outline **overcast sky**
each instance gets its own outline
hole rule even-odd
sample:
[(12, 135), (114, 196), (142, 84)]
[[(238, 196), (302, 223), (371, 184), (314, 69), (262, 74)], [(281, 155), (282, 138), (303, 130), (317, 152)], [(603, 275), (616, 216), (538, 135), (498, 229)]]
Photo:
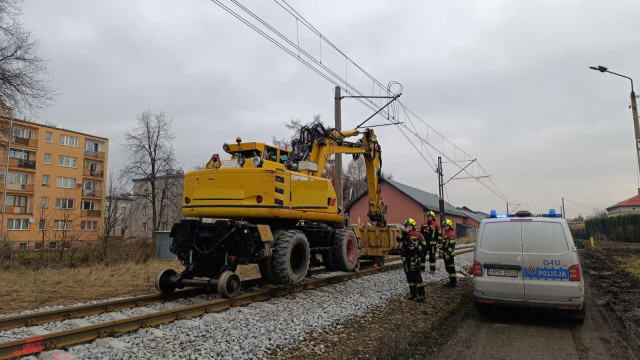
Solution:
[[(457, 1), (292, 1), (288, 3), (357, 64), (383, 83), (397, 81), (403, 85), (402, 102), (440, 133), (478, 161), (509, 200), (536, 213), (559, 207), (564, 196), (567, 216), (588, 215), (637, 194), (638, 178), (628, 80), (588, 69), (599, 64), (640, 81), (640, 2), (635, 0)], [(288, 137), (284, 123), (290, 119), (311, 120), (316, 113), (328, 124), (333, 124), (333, 85), (247, 27), (212, 2), (207, 0), (71, 1), (25, 0), (22, 22), (40, 42), (39, 52), (47, 59), (52, 84), (62, 94), (34, 120), (110, 139), (109, 172), (121, 168), (127, 156), (120, 150), (124, 132), (133, 129), (136, 118), (145, 110), (166, 113), (174, 122), (176, 156), (185, 171), (205, 162), (214, 153), (222, 152), (222, 144), (241, 136), (246, 140), (270, 142), (273, 136)], [(394, 126), (376, 128), (383, 151), (383, 167), (399, 182), (437, 194), (437, 176)], [(474, 180), (452, 180), (446, 187), (447, 200), (455, 206), (467, 206), (477, 211), (505, 210), (505, 201)], [(241, 1), (269, 21), (295, 35), (296, 24), (274, 1)], [(352, 128), (371, 115), (371, 111), (352, 99), (343, 101), (343, 128)], [(445, 164), (445, 181), (459, 170), (451, 164)]]

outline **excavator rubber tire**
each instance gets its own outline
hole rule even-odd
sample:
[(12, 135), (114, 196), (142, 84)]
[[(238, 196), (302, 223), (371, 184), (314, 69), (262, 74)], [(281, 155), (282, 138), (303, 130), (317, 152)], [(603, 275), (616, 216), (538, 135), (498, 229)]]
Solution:
[(304, 233), (298, 230), (288, 230), (283, 232), (279, 238), (275, 241), (275, 245), (273, 250), (272, 261), (274, 276), (277, 284), (288, 285), (296, 285), (301, 282), (305, 277), (309, 268), (310, 260), (310, 252), (308, 240)]
[(336, 231), (333, 243), (332, 260), (332, 264), (336, 270), (345, 271), (354, 271), (358, 262), (358, 242), (356, 237), (352, 230), (348, 228), (340, 229)]
[[(258, 265), (261, 277), (268, 283), (275, 283), (275, 279), (273, 267), (273, 256), (261, 259), (258, 263)], [(274, 244), (278, 241), (279, 237), (283, 234), (284, 230), (277, 230), (273, 232)]]

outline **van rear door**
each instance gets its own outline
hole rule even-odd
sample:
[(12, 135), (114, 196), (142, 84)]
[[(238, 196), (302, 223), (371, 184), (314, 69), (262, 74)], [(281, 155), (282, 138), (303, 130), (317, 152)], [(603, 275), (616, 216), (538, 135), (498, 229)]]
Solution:
[(526, 223), (522, 223), (523, 265), (522, 273), (524, 280), (525, 299), (530, 300), (566, 302), (572, 297), (578, 296), (573, 286), (569, 286), (569, 267), (574, 264), (574, 256), (568, 244), (567, 236), (572, 236), (566, 233), (562, 223), (548, 220), (536, 219), (536, 221)]
[(476, 250), (475, 259), (483, 264), (483, 276), (475, 278), (475, 291), (481, 291), (486, 297), (524, 299), (524, 286), (521, 272), (522, 264), (521, 222), (507, 220), (495, 222), (488, 221), (483, 223), (479, 236), (479, 242)]

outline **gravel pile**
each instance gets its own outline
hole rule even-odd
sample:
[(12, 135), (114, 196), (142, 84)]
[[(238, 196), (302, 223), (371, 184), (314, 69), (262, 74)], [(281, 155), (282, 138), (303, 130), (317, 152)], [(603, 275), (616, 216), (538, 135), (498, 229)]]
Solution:
[[(116, 349), (99, 346), (93, 343), (72, 347), (68, 351), (79, 359), (243, 359), (263, 359), (274, 353), (275, 349), (288, 349), (306, 342), (324, 331), (339, 328), (341, 323), (375, 308), (384, 306), (390, 299), (408, 292), (403, 270), (395, 270), (336, 284), (310, 291), (290, 295), (238, 308), (233, 308), (221, 313), (204, 315), (200, 317), (171, 323), (157, 327), (162, 333), (143, 331), (124, 335), (116, 338), (129, 346), (121, 349)], [(426, 282), (440, 281), (448, 276), (440, 259), (436, 275), (422, 274)], [(473, 253), (456, 256), (456, 265), (458, 269), (471, 267)]]

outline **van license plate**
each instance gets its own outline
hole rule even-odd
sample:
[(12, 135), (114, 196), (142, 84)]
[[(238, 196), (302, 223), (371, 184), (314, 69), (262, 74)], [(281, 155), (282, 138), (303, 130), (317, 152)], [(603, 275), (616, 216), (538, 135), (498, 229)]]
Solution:
[(491, 276), (498, 276), (513, 277), (517, 277), (518, 275), (518, 270), (508, 269), (488, 269), (487, 274)]

